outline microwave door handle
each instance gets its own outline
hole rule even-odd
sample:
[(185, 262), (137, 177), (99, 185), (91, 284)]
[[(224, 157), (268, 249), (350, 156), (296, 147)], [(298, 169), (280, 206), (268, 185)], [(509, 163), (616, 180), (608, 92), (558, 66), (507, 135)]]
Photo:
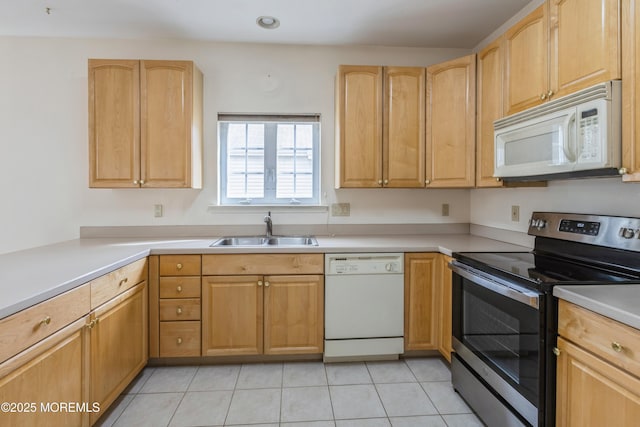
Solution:
[(576, 161), (576, 130), (575, 128), (576, 114), (577, 113), (573, 112), (565, 123), (565, 128), (567, 132), (566, 141), (563, 142), (562, 147), (565, 156), (570, 162), (575, 163)]
[(504, 285), (484, 277), (482, 277), (472, 273), (465, 269), (460, 267), (458, 262), (454, 261), (449, 264), (449, 268), (455, 273), (467, 279), (475, 284), (497, 293), (508, 298), (525, 304), (535, 308), (539, 308), (539, 294), (522, 290), (517, 290)]

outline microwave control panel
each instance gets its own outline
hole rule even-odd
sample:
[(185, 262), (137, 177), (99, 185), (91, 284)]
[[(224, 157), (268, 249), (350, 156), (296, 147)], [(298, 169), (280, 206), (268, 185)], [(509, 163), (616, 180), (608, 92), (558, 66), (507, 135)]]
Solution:
[(599, 121), (598, 108), (592, 108), (587, 110), (578, 112), (580, 116), (578, 126), (579, 162), (600, 162), (601, 160), (599, 143), (601, 130)]

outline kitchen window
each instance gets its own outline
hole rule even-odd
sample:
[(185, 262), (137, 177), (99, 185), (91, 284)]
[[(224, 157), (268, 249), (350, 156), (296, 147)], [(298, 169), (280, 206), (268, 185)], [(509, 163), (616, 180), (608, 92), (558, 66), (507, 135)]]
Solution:
[(319, 152), (320, 130), (319, 115), (254, 115), (218, 114), (220, 205), (319, 205)]

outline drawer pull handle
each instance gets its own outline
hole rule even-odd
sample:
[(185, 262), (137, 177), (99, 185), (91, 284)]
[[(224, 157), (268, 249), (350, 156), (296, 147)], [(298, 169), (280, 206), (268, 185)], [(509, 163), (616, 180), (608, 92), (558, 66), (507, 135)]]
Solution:
[(126, 283), (128, 282), (128, 278), (126, 278), (122, 279), (119, 283), (119, 287), (120, 287)]
[(552, 351), (555, 356), (559, 356), (561, 354), (561, 350), (558, 348), (557, 347), (553, 347)]
[(176, 312), (179, 316), (180, 315), (183, 313), (182, 307), (178, 307), (176, 310)]
[(182, 292), (182, 286), (178, 285), (176, 289), (176, 290), (178, 293)]
[(180, 338), (177, 338), (177, 345), (181, 345), (183, 341), (182, 338), (178, 337)]
[(179, 263), (176, 265), (177, 270), (182, 270), (183, 266), (183, 264)]
[(624, 349), (624, 348), (620, 343), (616, 342), (612, 342), (611, 345), (611, 347), (614, 351), (619, 353), (623, 351)]
[(49, 325), (51, 321), (51, 320), (50, 316), (47, 316), (40, 321), (40, 325)]

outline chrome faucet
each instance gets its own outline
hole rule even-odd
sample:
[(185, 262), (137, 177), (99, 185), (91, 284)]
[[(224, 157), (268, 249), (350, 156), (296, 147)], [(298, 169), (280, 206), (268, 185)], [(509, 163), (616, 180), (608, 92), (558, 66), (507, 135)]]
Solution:
[(267, 215), (264, 217), (264, 221), (266, 224), (266, 236), (267, 238), (271, 238), (272, 236), (272, 225), (273, 227), (271, 216), (271, 212), (269, 211)]

